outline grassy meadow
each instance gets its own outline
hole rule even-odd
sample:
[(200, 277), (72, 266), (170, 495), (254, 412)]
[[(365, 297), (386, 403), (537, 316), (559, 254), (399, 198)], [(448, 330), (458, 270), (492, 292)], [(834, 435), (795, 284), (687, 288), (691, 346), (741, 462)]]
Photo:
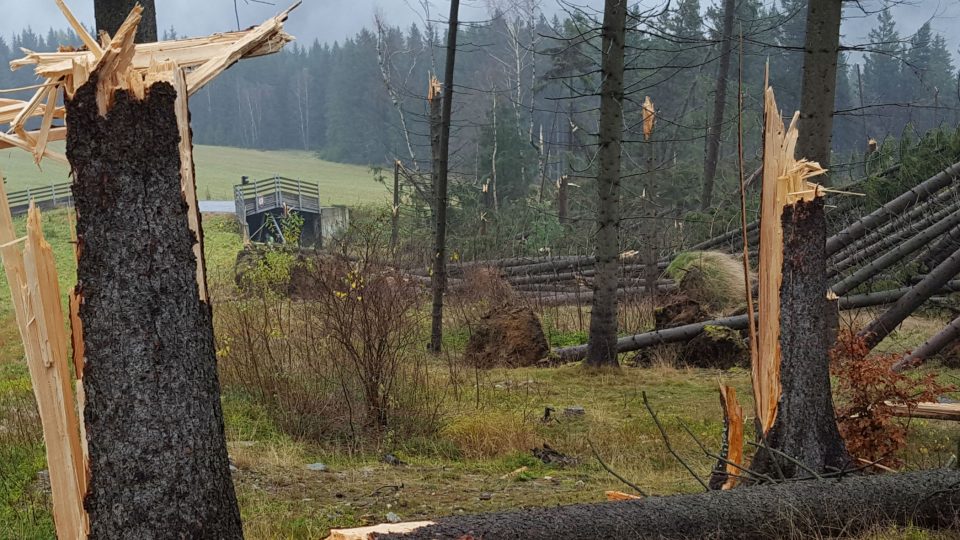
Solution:
[[(529, 368), (477, 371), (457, 366), (474, 311), (450, 309), (446, 356), (426, 359), (426, 381), (436, 397), (435, 430), (416, 437), (389, 432), (347, 443), (339, 439), (298, 438), (281, 429), (276, 413), (225, 377), (223, 399), (227, 438), (247, 538), (324, 538), (330, 528), (384, 522), (390, 512), (407, 521), (461, 513), (605, 500), (605, 490), (631, 491), (599, 466), (592, 449), (611, 467), (652, 494), (695, 493), (700, 486), (669, 453), (640, 395), (645, 390), (676, 450), (702, 478), (708, 477), (715, 461), (703, 454), (684, 426), (710, 449), (721, 447), (722, 424), (717, 391), (718, 379), (736, 387), (751, 426), (750, 374), (741, 368), (728, 371), (676, 368), (657, 362), (653, 368), (624, 368), (619, 372), (588, 372), (576, 364), (546, 369)], [(49, 492), (40, 474), (46, 465), (29, 379), (12, 316), (6, 283), (0, 284), (0, 474), (0, 539), (53, 539)], [(232, 265), (241, 240), (230, 217), (205, 217), (207, 264), (215, 284), (215, 310), (232, 301)], [(906, 469), (937, 467), (955, 451), (958, 432), (953, 423), (914, 419), (910, 427), (911, 444), (903, 456)], [(69, 238), (67, 210), (45, 214), (45, 232), (55, 251), (63, 292), (72, 284), (74, 264)], [(584, 335), (575, 308), (550, 308), (540, 314), (550, 343), (557, 345), (580, 341)], [(910, 347), (937, 329), (938, 321), (913, 319), (885, 345), (889, 349)], [(875, 540), (949, 538), (938, 533), (880, 528), (861, 538)], [(542, 464), (529, 451), (546, 443), (580, 462), (566, 467)], [(627, 330), (638, 330), (649, 323), (649, 316), (628, 313)], [(382, 456), (389, 451), (407, 464), (398, 466), (383, 463)], [(561, 411), (568, 406), (583, 406), (584, 416), (564, 416)], [(556, 410), (551, 421), (542, 421), (547, 406)], [(309, 470), (307, 464), (324, 463), (326, 471)], [(862, 313), (845, 321), (852, 324), (870, 314)], [(955, 380), (956, 371), (945, 371), (943, 378)], [(230, 352), (224, 348), (221, 362), (230, 362)]]
[[(198, 145), (194, 149), (199, 198), (207, 200), (233, 200), (233, 186), (239, 183), (242, 175), (256, 180), (278, 176), (319, 182), (323, 204), (336, 205), (351, 205), (386, 202), (389, 194), (382, 184), (374, 180), (372, 171), (366, 167), (322, 161), (307, 151), (268, 151)], [(44, 160), (41, 171), (33, 162), (32, 155), (17, 149), (0, 150), (0, 170), (6, 179), (8, 192), (34, 187), (41, 187), (67, 181), (69, 172), (66, 166), (51, 160)], [(63, 151), (63, 142), (51, 145), (59, 151)]]

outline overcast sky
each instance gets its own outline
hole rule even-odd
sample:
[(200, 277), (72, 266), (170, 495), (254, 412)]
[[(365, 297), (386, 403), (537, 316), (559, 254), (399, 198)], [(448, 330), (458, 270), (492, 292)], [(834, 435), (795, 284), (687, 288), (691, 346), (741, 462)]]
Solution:
[[(302, 5), (292, 13), (286, 28), (304, 45), (308, 45), (315, 39), (331, 42), (349, 37), (364, 27), (372, 27), (374, 10), (382, 10), (392, 24), (404, 26), (420, 21), (422, 16), (410, 6), (419, 6), (419, 0), (304, 0)], [(194, 36), (236, 29), (233, 0), (156, 0), (159, 28), (164, 29), (174, 27), (180, 35)], [(902, 35), (912, 34), (923, 22), (930, 20), (935, 31), (947, 37), (956, 59), (960, 42), (960, 0), (907, 0), (893, 6), (896, 22)], [(9, 39), (10, 35), (28, 26), (44, 34), (50, 27), (63, 28), (66, 24), (53, 0), (0, 0), (0, 34)], [(245, 28), (259, 23), (287, 6), (293, 0), (271, 0), (276, 5), (265, 5), (256, 0), (237, 0), (241, 26)], [(869, 29), (876, 24), (876, 15), (863, 16), (857, 9), (848, 9), (846, 14), (855, 16), (843, 22), (844, 42), (848, 44), (863, 42)], [(462, 0), (461, 5), (461, 20), (482, 20), (486, 13), (487, 0)], [(93, 26), (93, 0), (67, 0), (68, 4), (84, 24)], [(447, 0), (432, 0), (433, 18), (445, 20), (449, 4)], [(555, 0), (543, 0), (544, 10), (551, 15), (559, 10)], [(600, 8), (602, 0), (571, 0), (576, 4)], [(876, 9), (883, 0), (864, 0), (863, 5)], [(645, 4), (653, 5), (664, 0), (640, 0)], [(705, 9), (712, 0), (700, 0)]]

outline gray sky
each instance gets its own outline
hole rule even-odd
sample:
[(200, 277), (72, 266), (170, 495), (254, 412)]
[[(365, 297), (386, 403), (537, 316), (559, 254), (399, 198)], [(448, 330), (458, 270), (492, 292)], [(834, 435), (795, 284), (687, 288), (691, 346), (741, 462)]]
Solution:
[[(349, 37), (365, 26), (372, 27), (374, 10), (381, 9), (392, 24), (404, 26), (420, 21), (422, 16), (410, 6), (419, 6), (419, 0), (306, 0), (292, 14), (286, 28), (304, 45), (309, 45), (315, 38), (331, 42)], [(156, 0), (159, 26), (162, 30), (173, 26), (180, 35), (194, 36), (236, 29), (233, 0)], [(954, 31), (960, 24), (960, 0), (908, 0), (892, 8), (898, 28), (903, 36), (911, 35), (925, 20), (930, 20), (935, 31), (945, 36), (955, 57), (960, 46), (960, 32)], [(28, 26), (43, 34), (51, 27), (64, 28), (67, 24), (56, 7), (54, 0), (0, 0), (0, 34), (7, 38), (16, 31)], [(293, 0), (272, 0), (276, 5), (264, 5), (251, 0), (238, 0), (241, 24), (243, 28), (259, 23), (287, 6)], [(876, 15), (864, 16), (851, 7), (846, 14), (853, 17), (843, 22), (844, 42), (850, 44), (864, 41), (868, 30), (876, 24)], [(479, 20), (485, 17), (487, 0), (462, 0), (461, 5), (461, 20)], [(88, 26), (93, 26), (93, 0), (66, 0), (79, 19)], [(445, 20), (449, 4), (447, 0), (433, 0), (433, 18)], [(555, 0), (543, 0), (542, 6), (549, 15), (559, 11)], [(602, 0), (572, 0), (572, 3), (600, 8)], [(876, 9), (883, 0), (864, 0), (863, 5)], [(704, 8), (711, 4), (711, 0), (700, 0)], [(646, 5), (664, 0), (641, 0)]]

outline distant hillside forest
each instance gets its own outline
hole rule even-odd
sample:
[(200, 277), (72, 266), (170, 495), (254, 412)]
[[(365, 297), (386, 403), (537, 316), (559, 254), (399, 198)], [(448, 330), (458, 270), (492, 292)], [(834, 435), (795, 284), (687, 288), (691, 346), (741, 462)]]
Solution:
[[(296, 45), (281, 54), (239, 63), (191, 100), (196, 143), (267, 149), (306, 149), (327, 160), (382, 166), (398, 159), (424, 167), (430, 154), (425, 99), (429, 75), (442, 70), (445, 26), (399, 28), (386, 22), (339, 43)], [(551, 176), (571, 165), (563, 161), (577, 148), (592, 144), (597, 119), (595, 95), (598, 87), (599, 25), (581, 13), (548, 20), (529, 2), (519, 2), (485, 22), (462, 26), (457, 63), (453, 145), (456, 166), (463, 174), (485, 176), (495, 161), (502, 174), (513, 172), (532, 177), (541, 151), (548, 153)], [(958, 124), (958, 72), (943, 37), (932, 33), (928, 23), (918, 28), (898, 28), (889, 11), (881, 11), (866, 44), (857, 44), (859, 66), (844, 57), (839, 71), (834, 147), (837, 154), (862, 155), (869, 139), (899, 138), (908, 127), (920, 133), (942, 124)], [(629, 133), (646, 95), (656, 108), (657, 163), (702, 163), (705, 131), (714, 101), (720, 50), (721, 11), (710, 7), (702, 17), (699, 0), (681, 0), (656, 17), (638, 16), (628, 36), (627, 86), (631, 110), (624, 112)], [(779, 0), (772, 6), (760, 0), (739, 1), (734, 28), (743, 35), (744, 127), (749, 159), (755, 157), (765, 64), (769, 58), (771, 84), (786, 115), (799, 107), (805, 0)], [(23, 48), (44, 51), (77, 41), (72, 33), (51, 30), (45, 37), (28, 29), (8, 40), (0, 39), (0, 60), (5, 64)], [(730, 162), (735, 157), (738, 44), (733, 45), (726, 114), (722, 135), (721, 162)], [(0, 71), (0, 89), (35, 83), (29, 70)], [(174, 30), (167, 30), (165, 38), (176, 38)]]

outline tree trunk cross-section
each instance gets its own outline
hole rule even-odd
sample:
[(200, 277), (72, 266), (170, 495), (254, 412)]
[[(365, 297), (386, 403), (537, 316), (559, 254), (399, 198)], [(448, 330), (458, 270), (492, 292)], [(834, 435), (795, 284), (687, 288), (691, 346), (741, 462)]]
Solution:
[(88, 439), (91, 479), (85, 505), (90, 517), (91, 538), (242, 538), (242, 530), (226, 449), (210, 306), (200, 301), (193, 247), (198, 240), (188, 226), (187, 205), (181, 192), (178, 124), (174, 107), (177, 92), (166, 82), (153, 84), (142, 102), (119, 90), (106, 117), (100, 117), (96, 100), (97, 72), (66, 103), (69, 118), (67, 152), (74, 176), (73, 192), (78, 218), (78, 287), (86, 362), (83, 377), (86, 400), (84, 419)]
[[(837, 469), (848, 468), (848, 456), (837, 428), (830, 388), (826, 315), (828, 308), (824, 242), (826, 226), (822, 196), (808, 202), (802, 200), (784, 207), (782, 216), (783, 246), (782, 284), (780, 290), (780, 378), (781, 390), (776, 417), (763, 445), (787, 454), (818, 473), (826, 471), (828, 466)], [(776, 478), (781, 472), (785, 478), (810, 476), (808, 472), (777, 454), (760, 449), (752, 461), (751, 469)]]
[(453, 539), (514, 540), (676, 539), (745, 540), (795, 539), (853, 534), (880, 524), (896, 523), (922, 527), (956, 527), (960, 505), (960, 473), (949, 469), (910, 473), (790, 482), (679, 496), (657, 497), (628, 501), (529, 509), (474, 515), (447, 517), (409, 533), (374, 535), (379, 540)]

